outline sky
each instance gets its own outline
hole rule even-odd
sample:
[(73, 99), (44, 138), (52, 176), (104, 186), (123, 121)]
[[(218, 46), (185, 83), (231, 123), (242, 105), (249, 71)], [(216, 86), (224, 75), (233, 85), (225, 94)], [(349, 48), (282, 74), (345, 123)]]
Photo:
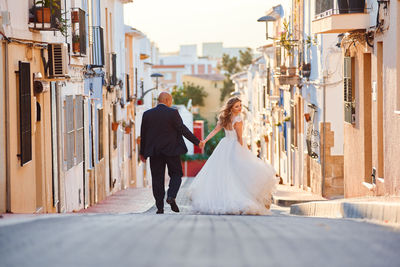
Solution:
[(134, 2), (129, 4), (125, 4), (124, 16), (125, 20), (125, 24), (129, 25), (145, 33), (150, 40), (155, 42), (161, 52), (171, 52), (178, 51), (180, 45), (189, 44), (198, 44), (198, 52), (201, 52), (201, 43), (206, 42), (223, 42), (224, 47), (250, 47), (254, 49), (261, 46), (265, 43), (265, 24), (256, 21), (263, 16), (268, 9), (280, 2), (279, 0), (134, 0)]

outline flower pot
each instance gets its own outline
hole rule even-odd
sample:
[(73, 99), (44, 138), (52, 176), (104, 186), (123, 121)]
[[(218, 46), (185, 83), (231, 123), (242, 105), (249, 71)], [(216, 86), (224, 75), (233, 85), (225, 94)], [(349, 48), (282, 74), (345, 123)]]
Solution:
[(365, 4), (365, 0), (348, 0), (349, 9), (349, 13), (364, 13)]
[(113, 131), (117, 131), (119, 124), (118, 122), (112, 122), (112, 129)]
[(50, 23), (51, 13), (50, 8), (44, 7), (43, 7), (36, 10), (36, 21), (39, 23)]
[(295, 76), (297, 71), (297, 68), (295, 67), (289, 67), (288, 70), (288, 75), (291, 76)]
[(80, 45), (77, 41), (77, 43), (73, 43), (73, 52), (75, 52), (79, 53), (80, 51)]
[(78, 23), (79, 21), (79, 12), (77, 11), (72, 11), (71, 14), (71, 22), (74, 23)]
[(304, 116), (307, 122), (309, 122), (311, 119), (311, 117), (309, 113), (305, 113)]
[(126, 128), (125, 126), (125, 134), (130, 134), (131, 130), (131, 127), (127, 126)]
[(280, 68), (280, 74), (282, 75), (286, 75), (287, 69), (288, 68), (284, 65), (281, 65)]

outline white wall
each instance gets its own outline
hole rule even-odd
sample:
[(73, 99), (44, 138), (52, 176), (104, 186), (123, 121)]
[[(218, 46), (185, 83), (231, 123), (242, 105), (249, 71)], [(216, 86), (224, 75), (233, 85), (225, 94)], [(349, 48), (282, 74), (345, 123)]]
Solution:
[[(6, 210), (6, 195), (7, 197), (6, 190), (6, 161), (5, 154), (6, 156), (5, 137), (5, 99), (4, 90), (0, 94), (0, 106), (1, 110), (0, 115), (0, 213), (4, 213)], [(3, 43), (0, 42), (0, 85), (4, 88), (4, 73), (3, 62), (4, 58), (3, 53)]]

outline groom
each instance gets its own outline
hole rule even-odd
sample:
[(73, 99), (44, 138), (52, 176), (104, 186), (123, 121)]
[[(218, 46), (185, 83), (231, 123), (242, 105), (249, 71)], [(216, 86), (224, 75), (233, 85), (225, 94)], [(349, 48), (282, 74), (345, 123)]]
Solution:
[(165, 190), (164, 186), (165, 182), (165, 169), (168, 165), (168, 173), (170, 177), (169, 188), (167, 194), (167, 203), (171, 205), (171, 209), (175, 212), (180, 212), (175, 200), (181, 183), (181, 178), (183, 175), (181, 163), (179, 155), (187, 153), (187, 148), (182, 137), (183, 136), (194, 144), (202, 148), (205, 144), (194, 136), (190, 131), (183, 123), (181, 117), (176, 109), (171, 108), (172, 102), (172, 97), (169, 93), (161, 92), (158, 98), (159, 103), (156, 107), (144, 112), (142, 120), (141, 129), (140, 158), (145, 163), (148, 156), (150, 159), (150, 166), (152, 177), (152, 181), (153, 195), (156, 202), (157, 214), (163, 214)]

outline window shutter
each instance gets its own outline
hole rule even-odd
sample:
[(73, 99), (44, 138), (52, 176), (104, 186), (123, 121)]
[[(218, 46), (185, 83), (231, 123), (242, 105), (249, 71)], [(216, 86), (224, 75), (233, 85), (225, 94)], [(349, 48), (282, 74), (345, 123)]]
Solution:
[(127, 96), (126, 102), (129, 102), (130, 100), (130, 94), (131, 96), (130, 92), (131, 94), (130, 89), (130, 79), (129, 74), (126, 74), (126, 98)]
[(117, 84), (116, 69), (116, 54), (114, 53), (113, 52), (111, 60), (112, 64), (112, 70), (111, 83), (112, 85), (116, 85)]
[(84, 10), (80, 9), (79, 10), (79, 36), (80, 48), (80, 52), (82, 55), (86, 55), (86, 50), (87, 48), (86, 43), (87, 45), (86, 38), (86, 15)]
[(75, 114), (76, 130), (75, 128), (76, 134), (76, 162), (77, 164), (83, 161), (84, 141), (84, 130), (83, 113), (83, 109), (84, 101), (83, 96), (79, 95), (75, 97)]
[(75, 140), (74, 123), (74, 109), (73, 96), (66, 96), (65, 107), (65, 114), (66, 136), (66, 154), (67, 170), (68, 170), (74, 166), (74, 155), (75, 145), (74, 138)]
[(353, 123), (353, 116), (354, 112), (353, 103), (352, 82), (352, 65), (353, 59), (350, 57), (345, 57), (344, 60), (344, 72), (343, 70), (344, 78), (344, 120), (349, 123)]
[(21, 166), (28, 162), (32, 160), (32, 140), (31, 117), (31, 84), (30, 63), (24, 62), (19, 61), (19, 93), (20, 103), (19, 110), (20, 112), (19, 116), (20, 120), (20, 152)]

